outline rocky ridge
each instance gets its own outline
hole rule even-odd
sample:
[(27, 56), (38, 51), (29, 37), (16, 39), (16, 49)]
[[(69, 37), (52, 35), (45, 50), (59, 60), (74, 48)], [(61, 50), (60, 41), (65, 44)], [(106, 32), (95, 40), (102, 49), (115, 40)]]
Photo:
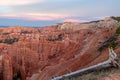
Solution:
[[(111, 18), (107, 18), (107, 19), (101, 21), (79, 24), (81, 23), (66, 23), (40, 28), (34, 28), (16, 27), (0, 28), (0, 79), (6, 80), (10, 80), (19, 78), (22, 80), (47, 80), (52, 78), (53, 77), (61, 75), (87, 67), (96, 64), (105, 60), (108, 58), (108, 52), (107, 48), (106, 48), (101, 51), (97, 50), (100, 45), (106, 40), (112, 36), (113, 36), (117, 28), (120, 24), (119, 22)], [(118, 53), (119, 56), (120, 54), (120, 48), (118, 45), (115, 49), (116, 53)], [(117, 42), (119, 42), (120, 38), (118, 35)]]

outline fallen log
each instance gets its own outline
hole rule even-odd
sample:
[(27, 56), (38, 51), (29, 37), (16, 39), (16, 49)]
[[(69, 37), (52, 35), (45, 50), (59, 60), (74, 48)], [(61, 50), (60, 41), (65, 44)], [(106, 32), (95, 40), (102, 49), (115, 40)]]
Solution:
[[(112, 48), (109, 48), (109, 59), (101, 63), (99, 63), (95, 65), (89, 67), (79, 70), (78, 70), (74, 72), (69, 73), (64, 75), (52, 78), (51, 80), (64, 80), (66, 78), (70, 78), (84, 74), (90, 72), (104, 68), (106, 68), (112, 66), (116, 65), (120, 67), (119, 63), (117, 62), (118, 58), (116, 53), (114, 52)], [(116, 67), (117, 66), (115, 66), (115, 67)]]

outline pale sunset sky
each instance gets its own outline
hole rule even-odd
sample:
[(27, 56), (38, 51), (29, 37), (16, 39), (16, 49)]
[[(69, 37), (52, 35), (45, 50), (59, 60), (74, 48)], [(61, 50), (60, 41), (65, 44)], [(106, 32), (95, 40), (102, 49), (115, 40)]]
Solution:
[(0, 0), (0, 26), (27, 26), (36, 27), (52, 25), (52, 24), (66, 22), (86, 22), (94, 20), (100, 20), (106, 18), (104, 17), (115, 16), (120, 16), (120, 0)]

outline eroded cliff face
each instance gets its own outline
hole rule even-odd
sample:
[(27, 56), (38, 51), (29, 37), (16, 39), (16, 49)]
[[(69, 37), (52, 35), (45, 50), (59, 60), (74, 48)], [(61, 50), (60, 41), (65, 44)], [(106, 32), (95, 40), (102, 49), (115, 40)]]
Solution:
[(12, 77), (13, 79), (13, 74), (12, 70), (13, 72), (12, 67), (11, 58), (6, 54), (2, 55), (0, 57), (0, 65), (1, 71), (0, 69), (1, 73), (0, 75), (1, 79), (2, 80), (13, 80)]
[[(47, 80), (52, 78), (53, 77), (61, 75), (87, 67), (103, 61), (107, 59), (108, 57), (108, 51), (106, 47), (103, 51), (98, 51), (98, 47), (106, 40), (114, 34), (116, 29), (120, 24), (117, 21), (108, 19), (103, 21), (98, 22), (86, 23), (82, 24), (74, 23), (65, 23), (47, 27), (39, 28), (30, 28), (18, 27), (0, 28), (0, 72), (0, 78), (4, 80), (9, 80), (11, 79), (7, 79), (7, 77), (14, 78), (14, 79), (21, 78), (21, 80)], [(120, 51), (119, 47), (116, 48), (116, 53), (119, 53)], [(1, 56), (5, 56), (6, 55), (8, 56), (5, 58), (1, 57)], [(5, 79), (4, 77), (5, 75), (7, 75)], [(119, 38), (118, 36), (118, 40), (119, 42)], [(6, 72), (3, 71), (5, 70)]]

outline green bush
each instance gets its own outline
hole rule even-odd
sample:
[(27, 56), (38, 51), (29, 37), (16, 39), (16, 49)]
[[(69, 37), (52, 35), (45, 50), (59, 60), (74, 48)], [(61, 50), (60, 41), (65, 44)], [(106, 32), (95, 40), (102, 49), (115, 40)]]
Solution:
[(59, 34), (57, 38), (52, 38), (52, 36), (51, 36), (46, 40), (49, 41), (62, 41), (63, 35), (61, 34)]
[(116, 33), (115, 34), (119, 35), (120, 33), (120, 26), (116, 29)]
[(20, 33), (21, 34), (31, 34), (33, 32), (29, 31), (22, 30)]
[(120, 21), (120, 17), (116, 17), (112, 16), (111, 18), (118, 21), (119, 23)]
[(19, 39), (17, 38), (7, 38), (3, 40), (0, 40), (0, 43), (11, 44), (15, 43), (13, 42), (18, 42)]
[(112, 41), (109, 45), (110, 48), (111, 46), (114, 50), (115, 48), (117, 45), (118, 44), (114, 41)]

